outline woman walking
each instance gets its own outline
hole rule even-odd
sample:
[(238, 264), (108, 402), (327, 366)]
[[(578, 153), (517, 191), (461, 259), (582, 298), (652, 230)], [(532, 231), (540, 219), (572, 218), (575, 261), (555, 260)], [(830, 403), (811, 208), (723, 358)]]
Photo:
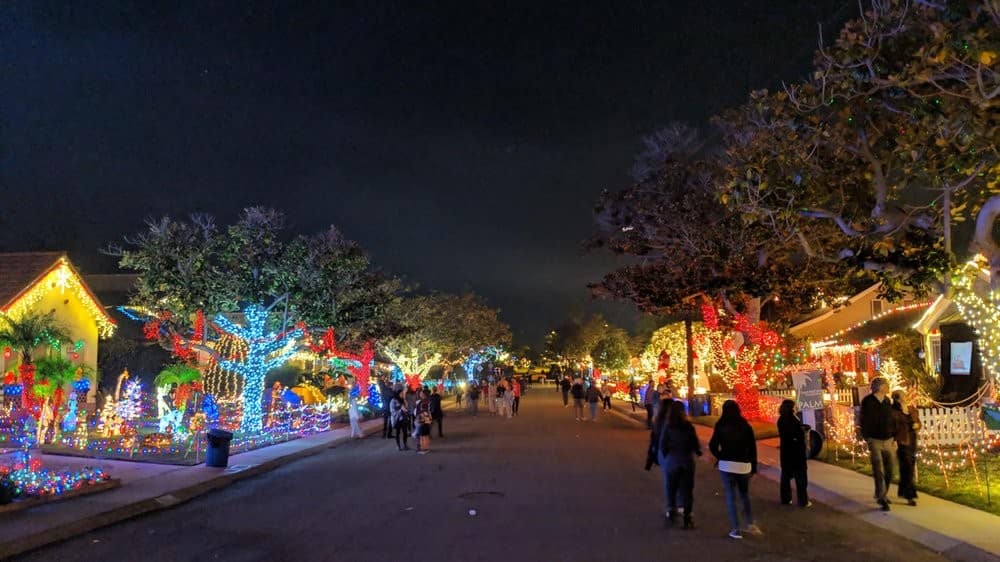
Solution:
[(791, 480), (795, 480), (798, 507), (808, 507), (812, 505), (808, 498), (808, 493), (806, 432), (795, 412), (795, 402), (786, 398), (780, 405), (777, 426), (780, 444), (780, 463), (781, 467), (780, 486), (780, 500), (783, 505), (790, 505), (792, 501), (791, 490)]
[(917, 492), (915, 486), (915, 458), (917, 442), (917, 431), (920, 427), (919, 416), (916, 408), (912, 406), (906, 407), (904, 391), (896, 390), (891, 395), (893, 400), (892, 409), (897, 447), (896, 453), (899, 466), (899, 475), (898, 496), (907, 500), (908, 505), (916, 506)]
[[(409, 450), (407, 442), (409, 437), (410, 425), (409, 416), (402, 390), (398, 390), (390, 403), (390, 415), (392, 427), (395, 432), (395, 438), (398, 451)], [(402, 435), (402, 441), (400, 440)]]
[(430, 436), (433, 420), (428, 392), (426, 389), (421, 391), (419, 400), (417, 401), (415, 409), (416, 429), (416, 433), (419, 438), (417, 452), (419, 454), (427, 454), (430, 450)]
[(746, 533), (757, 535), (762, 534), (758, 526), (754, 523), (749, 495), (749, 483), (752, 476), (757, 470), (757, 453), (755, 436), (749, 422), (742, 416), (738, 404), (733, 400), (728, 400), (723, 403), (721, 416), (715, 426), (709, 445), (710, 452), (716, 457), (725, 493), (728, 514), (731, 530), (728, 537), (741, 540)]
[(602, 397), (601, 393), (592, 381), (586, 392), (586, 401), (587, 401), (590, 413), (590, 421), (596, 422), (597, 410), (598, 401), (599, 403)]
[(683, 529), (693, 529), (693, 493), (695, 470), (695, 456), (701, 456), (702, 452), (695, 428), (686, 417), (683, 403), (671, 400), (664, 400), (660, 408), (661, 412), (666, 411), (665, 422), (659, 434), (659, 463), (663, 472), (666, 496), (666, 513), (668, 521), (672, 524), (676, 522), (678, 506), (683, 507)]

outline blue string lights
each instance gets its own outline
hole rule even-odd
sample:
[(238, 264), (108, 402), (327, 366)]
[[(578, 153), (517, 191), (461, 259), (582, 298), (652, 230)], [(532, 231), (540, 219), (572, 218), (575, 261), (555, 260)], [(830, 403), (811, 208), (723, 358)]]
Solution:
[(264, 415), (263, 410), (264, 383), (267, 372), (281, 366), (289, 360), (296, 350), (294, 344), (303, 334), (302, 328), (298, 328), (282, 333), (266, 332), (269, 309), (259, 304), (251, 304), (243, 307), (244, 326), (237, 325), (222, 314), (215, 316), (215, 324), (223, 331), (232, 336), (245, 342), (247, 346), (247, 352), (244, 359), (223, 359), (218, 361), (219, 368), (237, 373), (244, 379), (242, 402), (243, 406), (243, 417), (241, 429), (246, 434), (256, 434), (262, 432)]

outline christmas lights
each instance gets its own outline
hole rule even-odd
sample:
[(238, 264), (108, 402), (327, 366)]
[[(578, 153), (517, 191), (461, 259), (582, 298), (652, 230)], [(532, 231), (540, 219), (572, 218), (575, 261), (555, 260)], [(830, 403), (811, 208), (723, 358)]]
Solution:
[(246, 356), (242, 360), (220, 359), (218, 363), (221, 369), (232, 371), (240, 375), (244, 383), (242, 396), (243, 416), (241, 428), (244, 432), (252, 434), (262, 432), (264, 412), (262, 408), (265, 376), (268, 372), (284, 364), (295, 352), (294, 344), (304, 333), (300, 326), (283, 333), (266, 333), (266, 326), (270, 311), (260, 304), (249, 304), (243, 310), (245, 325), (241, 327), (222, 315), (215, 316), (215, 324), (223, 331), (234, 337), (244, 341), (247, 346)]
[(112, 336), (116, 328), (116, 324), (85, 285), (82, 280), (69, 263), (67, 258), (63, 255), (54, 266), (4, 311), (9, 315), (17, 318), (29, 311), (46, 295), (53, 290), (58, 290), (62, 294), (69, 292), (75, 296), (97, 325), (99, 335), (102, 339)]

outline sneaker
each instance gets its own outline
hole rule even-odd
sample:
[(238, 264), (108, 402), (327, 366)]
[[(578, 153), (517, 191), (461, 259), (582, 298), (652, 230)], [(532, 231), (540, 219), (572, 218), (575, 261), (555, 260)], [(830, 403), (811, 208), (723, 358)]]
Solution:
[(917, 506), (917, 503), (915, 499), (908, 499), (907, 504), (910, 506)]
[(880, 506), (881, 511), (886, 512), (890, 511), (890, 509), (889, 502), (885, 500), (882, 500), (878, 502)]
[(755, 524), (749, 524), (744, 531), (744, 533), (752, 535), (759, 536), (763, 534), (761, 529)]
[(810, 508), (813, 506), (813, 502), (811, 501), (807, 501), (807, 503), (803, 505), (802, 505), (799, 507), (806, 508)]
[(416, 452), (418, 453), (416, 454), (423, 455), (427, 454), (431, 451), (425, 450), (421, 450)]
[(743, 539), (743, 535), (740, 530), (736, 529), (734, 529), (729, 532), (728, 537), (732, 539), (740, 540)]

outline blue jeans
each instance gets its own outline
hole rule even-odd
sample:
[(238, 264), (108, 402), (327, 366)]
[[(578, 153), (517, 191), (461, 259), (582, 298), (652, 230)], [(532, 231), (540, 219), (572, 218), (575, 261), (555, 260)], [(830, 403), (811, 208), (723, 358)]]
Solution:
[(662, 451), (657, 451), (658, 461), (663, 474), (665, 501), (665, 509), (668, 513), (682, 507), (686, 513), (691, 515), (693, 507), (694, 464), (670, 459), (663, 455)]
[(592, 421), (596, 420), (597, 412), (597, 402), (589, 402), (588, 405), (589, 405), (590, 415)]
[[(721, 478), (725, 494), (728, 515), (732, 529), (744, 529), (751, 524), (753, 524), (753, 520), (749, 495), (749, 488), (750, 474), (736, 474), (720, 471)], [(738, 499), (742, 504), (743, 524), (740, 523), (740, 516), (737, 503)]]

